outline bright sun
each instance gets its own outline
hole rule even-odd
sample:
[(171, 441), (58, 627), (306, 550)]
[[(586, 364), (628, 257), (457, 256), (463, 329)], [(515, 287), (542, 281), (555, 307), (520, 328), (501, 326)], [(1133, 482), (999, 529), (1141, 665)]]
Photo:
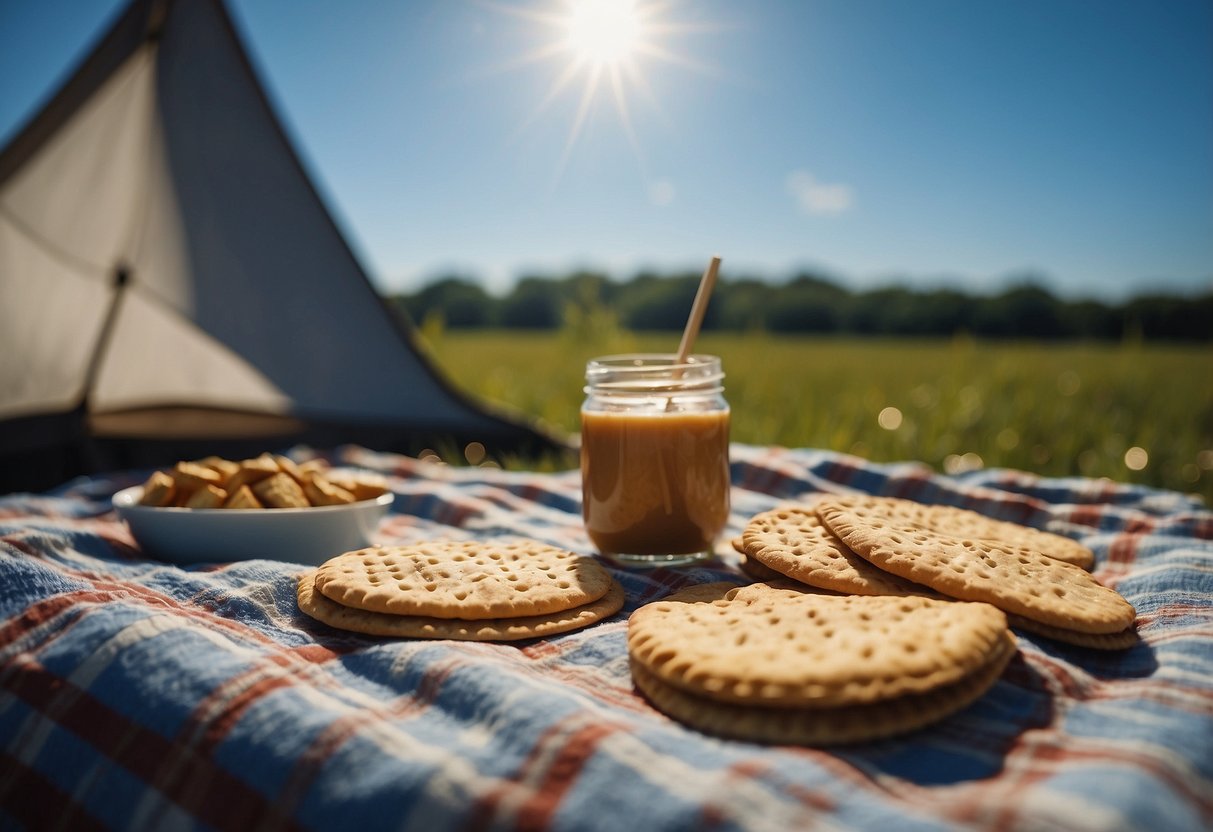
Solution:
[(642, 156), (632, 123), (628, 92), (640, 94), (656, 109), (660, 109), (647, 78), (648, 63), (658, 61), (700, 71), (709, 68), (671, 50), (662, 42), (676, 35), (715, 28), (713, 24), (681, 24), (664, 18), (672, 4), (669, 0), (535, 0), (527, 5), (513, 7), (490, 2), (491, 9), (521, 18), (552, 32), (552, 37), (504, 68), (512, 68), (553, 59), (565, 61), (547, 92), (523, 127), (527, 126), (579, 79), (581, 88), (578, 105), (557, 170), (558, 179), (603, 87), (608, 88), (621, 124), (638, 158)]
[(643, 40), (642, 22), (635, 3), (630, 0), (581, 0), (572, 4), (567, 13), (567, 45), (573, 54), (591, 64), (599, 66), (617, 64), (630, 58)]

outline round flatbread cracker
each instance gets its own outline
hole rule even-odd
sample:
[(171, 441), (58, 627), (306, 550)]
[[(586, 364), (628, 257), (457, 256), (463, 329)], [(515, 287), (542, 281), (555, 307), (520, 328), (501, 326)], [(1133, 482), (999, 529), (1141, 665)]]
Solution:
[(614, 581), (603, 597), (587, 604), (560, 612), (518, 618), (467, 620), (397, 615), (349, 608), (331, 600), (314, 589), (315, 570), (300, 576), (297, 588), (299, 609), (312, 618), (339, 629), (372, 635), (411, 638), (487, 641), (511, 641), (559, 634), (583, 628), (609, 617), (621, 609), (625, 599), (622, 587)]
[(612, 583), (609, 574), (596, 560), (535, 541), (513, 540), (503, 542), (447, 541), (364, 549), (340, 555), (319, 567), (315, 579), (316, 590), (345, 607), (392, 614), (475, 620), (543, 615), (582, 606), (603, 597)]
[(1047, 557), (1073, 564), (1088, 571), (1094, 566), (1094, 552), (1080, 543), (1063, 536), (1015, 523), (990, 518), (970, 510), (944, 505), (926, 505), (896, 498), (872, 498), (887, 504), (902, 517), (934, 531), (958, 537), (990, 540), (1006, 545), (1029, 548)]
[(755, 581), (765, 581), (783, 579), (787, 579), (785, 576), (751, 557), (747, 555), (742, 555), (739, 562), (740, 571)]
[(986, 663), (1007, 629), (1004, 613), (989, 605), (940, 601), (919, 597), (865, 596), (832, 596), (757, 584), (733, 589), (713, 600), (709, 594), (681, 601), (678, 594), (635, 610), (628, 623), (628, 654), (664, 683), (701, 697), (742, 704), (814, 707), (872, 702), (925, 691), (951, 683)]
[(1118, 632), (1102, 634), (1085, 633), (1047, 625), (1008, 613), (1008, 625), (1056, 641), (1089, 649), (1108, 650), (1122, 650), (1130, 648), (1142, 642), (1134, 625)]
[(735, 537), (730, 541), (730, 545), (739, 556), (739, 568), (741, 572), (755, 581), (763, 581), (780, 579), (786, 577), (748, 556), (744, 547), (741, 537)]
[[(737, 587), (725, 596), (726, 600), (738, 600), (748, 603), (756, 601), (766, 601), (782, 597), (795, 597), (807, 595), (822, 595), (835, 596), (839, 594), (830, 590), (809, 586), (777, 574), (773, 579)], [(672, 597), (662, 600), (672, 600)]]
[(880, 568), (957, 599), (988, 602), (1008, 612), (1060, 629), (1092, 633), (1117, 633), (1133, 625), (1136, 610), (1118, 593), (1104, 586), (1079, 567), (1043, 555), (1029, 548), (937, 532), (914, 522), (916, 512), (904, 510), (903, 501), (880, 498), (847, 498), (822, 502), (817, 509), (823, 521), (850, 549)]
[(726, 599), (730, 593), (740, 589), (742, 585), (728, 582), (712, 582), (700, 584), (694, 584), (675, 591), (662, 598), (663, 601), (677, 601), (685, 603), (710, 603), (721, 600)]
[(726, 703), (695, 695), (666, 683), (633, 658), (631, 662), (632, 676), (637, 688), (660, 711), (678, 721), (702, 731), (722, 737), (766, 743), (826, 746), (882, 739), (919, 729), (958, 712), (984, 695), (995, 683), (1016, 651), (1014, 637), (1005, 632), (985, 663), (957, 681), (930, 691), (867, 704), (847, 705), (821, 709), (760, 707)]
[(743, 532), (742, 543), (746, 556), (783, 575), (809, 585), (838, 592), (865, 595), (931, 595), (930, 590), (882, 570), (855, 554), (825, 526), (812, 507), (783, 507), (759, 514), (752, 518)]

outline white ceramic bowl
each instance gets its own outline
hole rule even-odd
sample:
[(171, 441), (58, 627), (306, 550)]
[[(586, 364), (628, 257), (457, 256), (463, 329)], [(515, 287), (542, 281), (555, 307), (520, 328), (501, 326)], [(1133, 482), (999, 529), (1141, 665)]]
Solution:
[(113, 507), (129, 526), (134, 537), (147, 554), (166, 561), (182, 564), (258, 559), (317, 565), (341, 553), (369, 545), (370, 538), (395, 497), (390, 490), (376, 498), (344, 505), (288, 509), (195, 509), (138, 505), (144, 489), (141, 485), (118, 491), (113, 497)]

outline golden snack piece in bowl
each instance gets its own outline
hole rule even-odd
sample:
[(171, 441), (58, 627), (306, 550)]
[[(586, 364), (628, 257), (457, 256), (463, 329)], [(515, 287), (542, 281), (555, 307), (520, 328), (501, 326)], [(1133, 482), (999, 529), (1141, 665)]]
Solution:
[(253, 486), (253, 492), (264, 505), (275, 508), (304, 508), (310, 505), (299, 483), (287, 473), (280, 472), (260, 481)]
[(315, 473), (304, 482), (304, 491), (312, 505), (338, 505), (355, 502), (357, 499), (353, 493), (331, 482), (320, 473)]
[[(383, 479), (332, 469), (321, 459), (298, 465), (285, 458), (264, 454), (249, 460), (228, 460), (213, 456), (181, 463), (153, 473), (144, 485), (132, 487), (114, 494), (113, 507), (127, 523), (136, 541), (148, 554), (175, 563), (225, 562), (258, 558), (317, 565), (339, 553), (367, 546), (394, 497)], [(365, 499), (344, 499), (326, 480), (333, 474), (361, 484)], [(322, 495), (324, 499), (309, 499), (309, 493)]]
[(173, 478), (168, 474), (162, 471), (155, 471), (144, 485), (140, 504), (151, 506), (168, 506), (173, 504), (176, 488)]
[(211, 469), (219, 473), (224, 480), (228, 479), (238, 471), (240, 467), (240, 463), (215, 456), (210, 456), (199, 460), (198, 459), (197, 464)]
[(181, 461), (169, 469), (155, 471), (145, 483), (139, 505), (166, 507), (171, 506), (201, 509), (305, 508), (311, 506), (331, 506), (378, 498), (389, 491), (383, 477), (331, 469), (325, 461), (316, 459), (299, 465), (286, 456), (266, 453), (258, 457), (237, 461), (211, 456), (194, 461)]
[(222, 507), (227, 497), (226, 492), (214, 485), (206, 484), (193, 493), (186, 502), (185, 508), (206, 509)]
[(221, 508), (234, 509), (260, 509), (265, 507), (258, 501), (251, 488), (247, 485), (241, 485), (234, 492), (230, 493)]

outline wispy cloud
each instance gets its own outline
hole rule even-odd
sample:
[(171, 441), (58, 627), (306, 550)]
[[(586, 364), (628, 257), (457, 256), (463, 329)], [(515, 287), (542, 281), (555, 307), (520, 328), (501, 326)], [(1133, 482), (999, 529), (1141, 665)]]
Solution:
[(789, 173), (785, 180), (786, 188), (795, 200), (801, 211), (811, 215), (822, 216), (836, 216), (848, 211), (855, 205), (855, 195), (852, 187), (844, 183), (822, 183), (809, 171), (799, 168)]
[(664, 207), (673, 203), (676, 198), (676, 189), (673, 183), (667, 179), (660, 179), (653, 182), (648, 188), (650, 202), (654, 205), (660, 207)]

